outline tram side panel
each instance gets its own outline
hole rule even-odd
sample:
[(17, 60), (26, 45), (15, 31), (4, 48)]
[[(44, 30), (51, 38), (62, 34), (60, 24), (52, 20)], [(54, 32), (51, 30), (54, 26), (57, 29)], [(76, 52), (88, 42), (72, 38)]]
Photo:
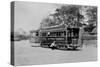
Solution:
[[(83, 35), (80, 33), (81, 31), (79, 30), (79, 28), (76, 30), (74, 28), (67, 28), (68, 29), (63, 31), (63, 33), (61, 32), (56, 31), (56, 32), (55, 31), (49, 32), (49, 34), (51, 33), (54, 33), (54, 34), (52, 34), (50, 35), (49, 36), (47, 35), (48, 32), (44, 32), (44, 34), (43, 34), (43, 32), (41, 34), (43, 34), (43, 35), (41, 35), (41, 44), (42, 46), (44, 45), (44, 46), (48, 46), (49, 47), (51, 45), (51, 43), (53, 43), (54, 41), (56, 41), (55, 45), (56, 44), (56, 46), (61, 46), (61, 47), (64, 46), (64, 47), (67, 46), (68, 49), (70, 47), (74, 48), (74, 47), (76, 48), (81, 46), (81, 35)], [(62, 35), (62, 34), (65, 34), (63, 36), (58, 36), (59, 34)], [(75, 33), (75, 31), (77, 32)], [(78, 30), (78, 32), (77, 31)], [(44, 34), (46, 34), (44, 35)], [(80, 32), (79, 31), (80, 31)], [(54, 32), (55, 32), (55, 33)], [(58, 32), (58, 33), (57, 32)]]

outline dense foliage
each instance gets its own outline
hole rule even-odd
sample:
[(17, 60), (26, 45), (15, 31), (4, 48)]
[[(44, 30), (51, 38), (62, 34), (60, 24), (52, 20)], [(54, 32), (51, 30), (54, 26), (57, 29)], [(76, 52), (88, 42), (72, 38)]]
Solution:
[(88, 27), (86, 28), (90, 28), (85, 30), (90, 31), (89, 29), (91, 28), (92, 29), (97, 26), (97, 7), (90, 6), (86, 6), (72, 5), (66, 5), (68, 6), (65, 5), (61, 7), (56, 9), (54, 14), (50, 14), (48, 17), (43, 19), (41, 23), (41, 28), (46, 27), (54, 26), (57, 25), (62, 24), (66, 24), (67, 26), (71, 26), (80, 27), (84, 26), (84, 25)]

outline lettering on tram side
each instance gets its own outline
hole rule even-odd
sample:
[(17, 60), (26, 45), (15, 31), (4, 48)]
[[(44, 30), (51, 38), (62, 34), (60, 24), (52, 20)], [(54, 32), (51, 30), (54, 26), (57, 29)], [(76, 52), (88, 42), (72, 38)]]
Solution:
[(57, 38), (53, 37), (55, 38), (47, 38), (47, 40), (65, 40), (65, 38), (60, 38), (62, 37)]

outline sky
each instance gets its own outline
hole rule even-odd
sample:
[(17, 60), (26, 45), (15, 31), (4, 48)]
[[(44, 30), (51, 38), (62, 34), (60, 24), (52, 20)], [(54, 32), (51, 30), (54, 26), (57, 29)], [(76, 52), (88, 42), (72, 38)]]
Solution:
[(49, 15), (49, 14), (54, 13), (55, 9), (59, 7), (61, 5), (56, 4), (46, 3), (42, 3), (30, 2), (16, 1), (15, 4), (14, 9), (15, 7), (15, 16), (14, 14), (15, 18), (14, 25), (15, 26), (14, 30), (17, 31), (21, 29), (22, 29), (27, 32), (29, 32), (31, 30), (37, 30), (40, 26), (41, 21)]
[[(14, 17), (15, 15), (14, 20), (14, 31), (25, 30), (23, 31), (28, 32), (32, 30), (36, 30), (39, 29), (40, 25), (40, 24), (44, 18), (45, 18), (50, 14), (56, 13), (55, 12), (56, 9), (61, 7), (62, 5), (66, 5), (67, 7), (67, 4), (62, 4), (48, 3), (34, 2), (29, 2), (19, 1), (15, 1), (14, 10), (15, 8)], [(86, 10), (86, 8), (83, 8), (82, 13), (84, 16), (85, 12), (84, 10)], [(88, 20), (87, 16), (85, 16), (85, 20)]]

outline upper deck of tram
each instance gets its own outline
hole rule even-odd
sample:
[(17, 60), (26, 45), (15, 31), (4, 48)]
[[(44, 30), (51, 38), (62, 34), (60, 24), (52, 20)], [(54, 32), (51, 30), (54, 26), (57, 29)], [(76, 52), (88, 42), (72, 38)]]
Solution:
[(43, 28), (39, 31), (42, 32), (49, 32), (56, 31), (54, 32), (59, 31), (66, 31), (66, 25), (65, 24), (61, 24), (59, 25), (48, 27)]

